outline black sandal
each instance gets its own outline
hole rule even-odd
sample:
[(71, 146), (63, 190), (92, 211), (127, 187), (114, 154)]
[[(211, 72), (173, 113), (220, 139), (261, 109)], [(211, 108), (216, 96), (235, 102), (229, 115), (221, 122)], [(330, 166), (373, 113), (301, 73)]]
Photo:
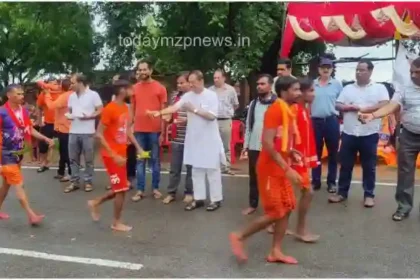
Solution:
[(207, 206), (206, 211), (215, 211), (219, 208), (221, 207), (221, 202), (212, 202)]
[(398, 212), (395, 212), (392, 216), (392, 220), (395, 221), (401, 221), (407, 218), (408, 218), (409, 214), (410, 213), (401, 213), (397, 211)]
[(196, 200), (193, 201), (187, 205), (184, 209), (186, 211), (192, 211), (198, 208), (200, 208), (204, 206), (204, 201), (194, 201)]
[(42, 173), (50, 169), (48, 168), (50, 167), (45, 166), (41, 166), (37, 171), (38, 173)]
[(333, 194), (333, 193), (337, 193), (337, 187), (334, 185), (331, 184), (327, 186), (327, 192)]

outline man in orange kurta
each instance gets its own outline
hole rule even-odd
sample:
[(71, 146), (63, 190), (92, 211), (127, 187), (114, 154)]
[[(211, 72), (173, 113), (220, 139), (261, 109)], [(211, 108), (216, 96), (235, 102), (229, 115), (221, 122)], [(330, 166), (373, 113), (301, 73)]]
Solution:
[[(54, 110), (55, 114), (54, 127), (59, 143), (59, 152), (60, 156), (59, 163), (59, 167), (55, 178), (60, 180), (62, 182), (66, 182), (70, 180), (71, 171), (68, 148), (68, 144), (70, 124), (70, 120), (65, 115), (68, 111), (68, 101), (70, 94), (74, 91), (70, 91), (71, 83), (70, 79), (66, 79), (62, 81), (61, 85), (47, 84), (40, 81), (37, 85), (44, 89), (44, 102), (48, 110)], [(54, 101), (53, 96), (57, 91), (59, 95)], [(65, 170), (67, 166), (68, 176), (65, 176)]]
[(309, 173), (309, 169), (316, 167), (320, 164), (317, 154), (313, 128), (308, 107), (314, 98), (314, 93), (313, 80), (306, 78), (299, 80), (300, 88), (302, 94), (297, 104), (293, 105), (293, 111), (296, 116), (296, 122), (301, 141), (298, 143), (294, 143), (294, 148), (299, 152), (301, 157), (302, 157), (301, 164), (295, 164), (291, 166), (301, 175), (303, 180), (301, 187), (301, 197), (299, 201), (298, 212), (298, 219), (295, 233), (288, 230), (288, 234), (294, 235), (297, 240), (309, 243), (316, 242), (320, 236), (309, 233), (306, 226), (306, 217), (309, 209), (313, 194)]
[(264, 229), (269, 225), (274, 223), (274, 237), (271, 251), (267, 257), (267, 262), (280, 262), (288, 264), (297, 264), (297, 260), (290, 256), (283, 254), (281, 246), (287, 228), (289, 215), (296, 205), (296, 200), (293, 189), (293, 185), (302, 185), (302, 179), (298, 172), (291, 167), (292, 160), (298, 156), (292, 151), (294, 141), (299, 142), (299, 137), (296, 126), (295, 117), (292, 112), (290, 105), (296, 102), (300, 95), (299, 84), (297, 79), (290, 77), (280, 77), (275, 84), (276, 92), (281, 98), (274, 102), (268, 109), (265, 114), (262, 144), (262, 149), (257, 164), (258, 184), (259, 192), (262, 202), (264, 211), (264, 215), (258, 218), (242, 231), (235, 232), (230, 234), (230, 240), (233, 254), (237, 257), (238, 261), (246, 261), (247, 257), (243, 248), (245, 240), (252, 235)]
[[(40, 127), (40, 133), (41, 133), (49, 138), (54, 138), (55, 134), (54, 130), (55, 114), (55, 110), (49, 109), (48, 108), (45, 102), (45, 92), (41, 92), (41, 93), (38, 97), (37, 101), (37, 105), (40, 111), (38, 118), (38, 124)], [(49, 169), (49, 159), (51, 155), (51, 150), (42, 140), (39, 144), (39, 149), (41, 165), (39, 169), (37, 170), (39, 173), (44, 172)], [(55, 91), (50, 93), (53, 100), (56, 100), (60, 94), (60, 91)], [(56, 80), (48, 81), (48, 84), (57, 86), (58, 85)]]

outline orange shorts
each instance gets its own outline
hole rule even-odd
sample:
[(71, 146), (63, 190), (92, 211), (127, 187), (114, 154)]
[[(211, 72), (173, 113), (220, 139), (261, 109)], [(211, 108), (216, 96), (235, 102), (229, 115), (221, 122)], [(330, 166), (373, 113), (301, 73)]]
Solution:
[(20, 166), (20, 164), (9, 164), (11, 165), (6, 165), (2, 166), (1, 171), (1, 176), (3, 177), (3, 181), (12, 186), (15, 186), (23, 184), (23, 178)]
[(120, 192), (127, 191), (129, 190), (128, 183), (126, 167), (126, 165), (120, 166), (115, 163), (112, 158), (104, 156), (102, 156), (103, 162), (108, 174), (109, 175), (111, 184), (111, 188), (114, 193)]

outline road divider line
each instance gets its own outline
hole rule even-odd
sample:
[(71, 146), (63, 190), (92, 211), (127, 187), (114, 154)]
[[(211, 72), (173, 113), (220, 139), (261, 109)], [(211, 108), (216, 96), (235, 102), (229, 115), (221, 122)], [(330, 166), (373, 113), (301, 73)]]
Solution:
[(139, 270), (143, 268), (143, 264), (138, 264), (132, 263), (115, 261), (103, 259), (88, 258), (76, 257), (62, 255), (58, 255), (41, 252), (16, 249), (8, 248), (0, 248), (0, 254), (9, 255), (28, 257), (56, 261), (77, 263), (84, 264), (101, 266), (132, 270)]
[[(232, 175), (226, 174), (222, 174), (223, 177), (232, 177), (243, 178), (247, 178), (250, 176), (247, 174), (238, 174)], [(396, 186), (396, 182), (376, 182), (375, 184), (378, 186)], [(22, 169), (26, 169), (31, 170), (39, 169), (39, 167), (35, 166), (22, 166)], [(97, 172), (104, 172), (107, 171), (103, 168), (95, 168), (94, 170)], [(364, 183), (361, 181), (355, 180), (350, 182), (353, 184), (360, 184)], [(161, 171), (161, 174), (169, 174), (169, 171)], [(50, 169), (55, 170), (59, 169), (56, 167), (50, 167)], [(182, 172), (182, 174), (186, 175), (186, 172)], [(149, 172), (147, 171), (147, 173), (151, 173)], [(326, 182), (326, 180), (323, 181)], [(417, 184), (416, 187), (418, 186)]]

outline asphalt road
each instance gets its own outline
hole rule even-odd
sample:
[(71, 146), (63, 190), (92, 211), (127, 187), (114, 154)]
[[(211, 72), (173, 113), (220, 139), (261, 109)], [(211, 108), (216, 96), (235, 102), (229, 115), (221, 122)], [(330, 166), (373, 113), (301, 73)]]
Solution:
[[(38, 174), (33, 170), (25, 170), (26, 188), (34, 208), (47, 215), (42, 227), (30, 228), (12, 192), (3, 207), (11, 216), (10, 220), (0, 222), (0, 278), (48, 278), (52, 277), (69, 278), (115, 278), (119, 277), (154, 278), (182, 277), (207, 278), (270, 278), (319, 277), (324, 278), (341, 277), (369, 278), (378, 277), (407, 278), (420, 277), (419, 238), (420, 224), (417, 206), (408, 220), (398, 224), (389, 219), (395, 209), (394, 186), (377, 186), (377, 206), (371, 210), (362, 207), (362, 191), (359, 185), (354, 185), (347, 205), (331, 205), (327, 203), (327, 194), (324, 189), (316, 194), (310, 215), (312, 231), (321, 234), (320, 243), (311, 245), (299, 243), (288, 237), (284, 246), (285, 251), (298, 259), (300, 264), (296, 266), (277, 264), (267, 264), (264, 259), (269, 249), (271, 237), (263, 231), (248, 241), (249, 262), (239, 267), (231, 255), (227, 237), (229, 232), (245, 224), (251, 217), (243, 217), (240, 212), (247, 203), (247, 178), (223, 177), (225, 201), (220, 211), (209, 213), (201, 209), (191, 212), (185, 212), (181, 201), (166, 205), (149, 197), (138, 203), (128, 201), (124, 217), (134, 228), (131, 233), (114, 233), (109, 228), (113, 204), (104, 205), (102, 221), (96, 224), (91, 221), (86, 205), (86, 200), (102, 193), (107, 182), (105, 173), (97, 171), (95, 181), (96, 190), (92, 193), (79, 192), (68, 194), (62, 192), (63, 186), (51, 179), (55, 171)], [(115, 268), (112, 261), (129, 262), (133, 266), (142, 265), (141, 269), (120, 268), (125, 264), (117, 263)], [(162, 186), (166, 187), (168, 176), (162, 174)], [(62, 260), (71, 256), (67, 263)], [(99, 266), (91, 262), (105, 264)]]

